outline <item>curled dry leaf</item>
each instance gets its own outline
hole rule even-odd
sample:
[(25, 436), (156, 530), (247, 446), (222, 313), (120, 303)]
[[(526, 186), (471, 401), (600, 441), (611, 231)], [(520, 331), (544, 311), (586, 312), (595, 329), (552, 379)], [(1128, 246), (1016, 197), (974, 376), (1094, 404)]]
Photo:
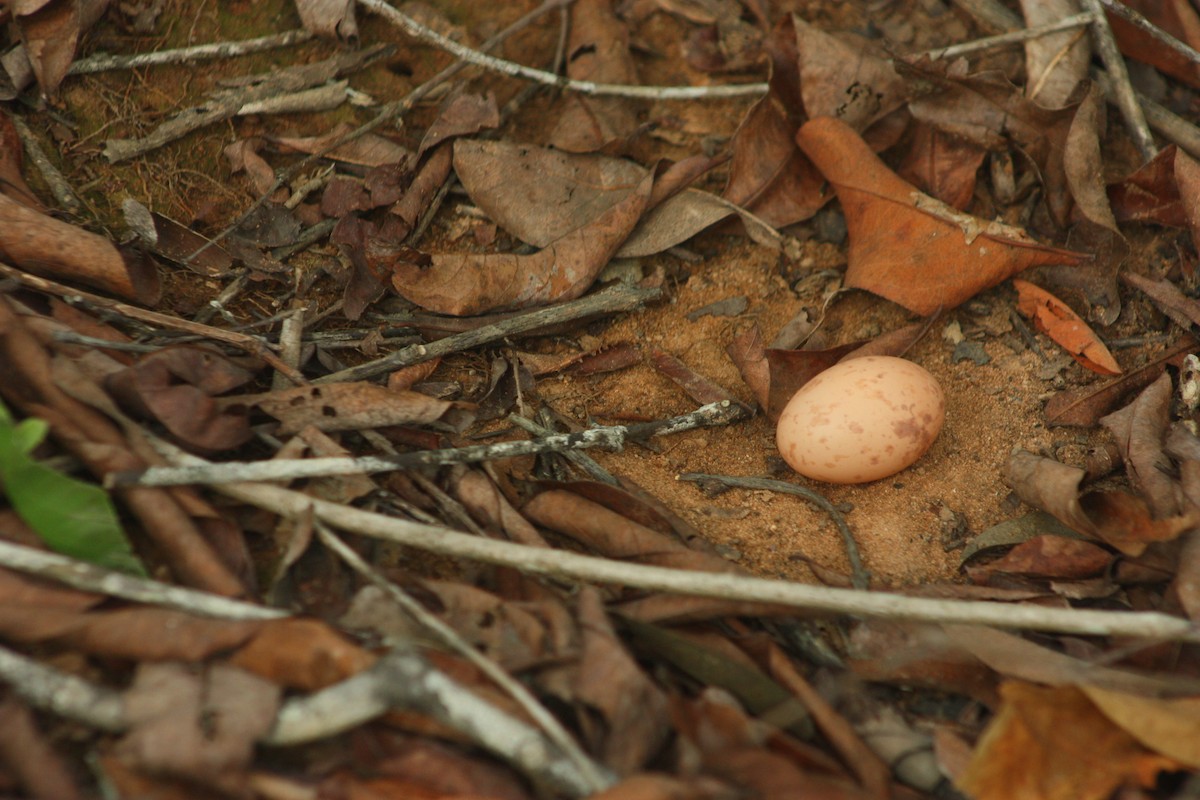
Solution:
[[(1119, 222), (1142, 221), (1183, 228), (1187, 223), (1185, 212), (1175, 178), (1175, 162), (1178, 151), (1175, 145), (1167, 145), (1156, 156), (1119, 182), (1109, 185), (1107, 191), (1114, 216)], [(1193, 201), (1193, 207), (1199, 204)]]
[(1130, 481), (1146, 499), (1155, 517), (1164, 518), (1177, 514), (1180, 510), (1176, 492), (1176, 483), (1168, 474), (1171, 464), (1163, 448), (1169, 422), (1173, 388), (1170, 376), (1165, 372), (1127, 406), (1101, 419), (1100, 423), (1112, 433), (1125, 464)]
[(917, 122), (914, 127), (912, 142), (898, 171), (901, 176), (917, 185), (928, 194), (960, 211), (965, 210), (974, 197), (977, 172), (987, 152), (984, 148), (972, 142), (950, 135), (927, 123)]
[(423, 266), (408, 260), (398, 260), (393, 265), (393, 287), (403, 297), (429, 310), (460, 316), (497, 310), (526, 308), (574, 299), (584, 294), (633, 229), (648, 204), (653, 176), (647, 175), (630, 194), (585, 225), (563, 236), (536, 253), (528, 255), (501, 253), (479, 255), (455, 253), (431, 256), (429, 266)]
[(40, 88), (46, 95), (55, 96), (61, 82), (67, 75), (84, 34), (101, 19), (110, 0), (21, 0), (11, 4), (12, 18)]
[(296, 7), (301, 19), (302, 26), (315, 35), (327, 38), (335, 38), (344, 42), (355, 42), (358, 37), (358, 29), (354, 12), (355, 6), (354, 0), (296, 0)]
[[(1121, 52), (1130, 57), (1150, 65), (1195, 87), (1200, 87), (1200, 66), (1186, 56), (1163, 44), (1153, 36), (1115, 14), (1108, 14), (1108, 20)], [(1130, 0), (1124, 4), (1139, 12), (1153, 24), (1178, 40), (1196, 48), (1200, 48), (1200, 17), (1194, 7), (1185, 0)]]
[(155, 305), (161, 297), (161, 287), (156, 269), (149, 260), (136, 253), (123, 253), (107, 239), (33, 210), (0, 193), (0, 257), (17, 267), (42, 276), (78, 282), (147, 305)]
[(1086, 255), (1034, 243), (1021, 229), (962, 214), (920, 191), (890, 170), (852, 128), (834, 117), (820, 117), (807, 122), (796, 135), (799, 145), (834, 187), (845, 213), (849, 239), (847, 286), (865, 289), (923, 315), (956, 306), (982, 291), (1029, 267), (1050, 264), (1078, 265), (1088, 260)]
[(1006, 481), (1022, 501), (1030, 506), (1047, 512), (1076, 532), (1108, 544), (1129, 556), (1140, 556), (1151, 542), (1172, 541), (1200, 523), (1200, 514), (1193, 512), (1160, 520), (1153, 519), (1146, 503), (1134, 495), (1121, 491), (1080, 491), (1080, 484), (1085, 474), (1084, 470), (1019, 450), (1011, 456), (1006, 471)]
[(1055, 296), (1031, 283), (1015, 278), (1012, 285), (1018, 290), (1018, 311), (1024, 316), (1033, 320), (1036, 327), (1060, 345), (1069, 355), (1086, 368), (1103, 375), (1119, 375), (1122, 371), (1112, 354), (1090, 327), (1064, 303)]
[(309, 425), (326, 432), (406, 425), (439, 425), (452, 430), (461, 430), (473, 421), (470, 404), (435, 399), (423, 394), (404, 390), (392, 390), (366, 381), (318, 386), (298, 387), (250, 397), (233, 398), (232, 402), (255, 405), (281, 421), (280, 433), (294, 433)]

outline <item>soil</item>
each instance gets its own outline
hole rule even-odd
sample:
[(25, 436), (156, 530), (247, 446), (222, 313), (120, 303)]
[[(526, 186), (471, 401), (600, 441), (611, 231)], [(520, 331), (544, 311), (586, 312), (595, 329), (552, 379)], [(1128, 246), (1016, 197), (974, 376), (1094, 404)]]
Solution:
[[(861, 486), (822, 486), (790, 474), (777, 458), (771, 423), (761, 415), (730, 427), (692, 432), (595, 458), (611, 471), (631, 479), (691, 522), (726, 555), (759, 574), (810, 582), (816, 577), (807, 562), (844, 574), (850, 569), (837, 533), (826, 517), (797, 497), (735, 489), (714, 497), (675, 477), (682, 472), (778, 477), (816, 489), (845, 509), (869, 569), (881, 587), (956, 579), (962, 540), (1020, 512), (1002, 478), (1008, 454), (1018, 446), (1078, 464), (1104, 434), (1045, 428), (1041, 409), (1046, 393), (1092, 378), (1040, 336), (1041, 355), (1031, 350), (1013, 322), (1014, 292), (1001, 286), (942, 317), (908, 356), (932, 372), (946, 389), (946, 427), (929, 452), (913, 467), (891, 478)], [(109, 74), (68, 81), (57, 112), (71, 124), (43, 132), (47, 149), (60, 154), (69, 181), (82, 188), (91, 214), (113, 230), (122, 230), (119, 201), (128, 196), (184, 222), (217, 231), (254, 199), (244, 176), (230, 176), (219, 155), (223, 145), (258, 132), (324, 134), (340, 121), (362, 122), (368, 113), (345, 109), (318, 115), (242, 119), (195, 134), (132, 165), (109, 167), (96, 154), (104, 137), (140, 135), (223, 80), (280, 64), (328, 56), (328, 46), (314, 43), (297, 49), (133, 76)], [(696, 261), (665, 254), (631, 265), (645, 273), (660, 269), (668, 276), (668, 302), (587, 330), (588, 345), (630, 342), (673, 355), (748, 403), (753, 399), (725, 351), (737, 331), (756, 323), (767, 342), (796, 313), (808, 308), (828, 346), (870, 337), (912, 321), (900, 307), (861, 292), (837, 292), (845, 244), (819, 241), (819, 226), (808, 224), (790, 232), (798, 248), (790, 258), (731, 234), (710, 233), (687, 245)], [(657, 419), (688, 411), (696, 404), (646, 363), (619, 372), (583, 377), (567, 374), (540, 379), (536, 391), (542, 400), (580, 423)], [(91, 45), (124, 50), (264, 35), (296, 24), (292, 5), (274, 0), (262, 3), (166, 4), (177, 22), (154, 43), (108, 30)], [(639, 160), (682, 158), (730, 138), (749, 101), (645, 105), (640, 112), (658, 131), (646, 138)], [(681, 50), (689, 28), (670, 14), (654, 13), (633, 35), (644, 82), (658, 84), (706, 83), (712, 78), (689, 68)], [(898, 47), (917, 50), (946, 44), (974, 30), (939, 0), (891, 3), (877, 23)], [(450, 61), (443, 53), (405, 43), (397, 57), (354, 78), (353, 84), (382, 101), (401, 97)], [(512, 3), (430, 2), (436, 15), (476, 42), (537, 4), (526, 0)], [(868, 3), (778, 2), (773, 13), (795, 12), (828, 30), (868, 31)], [(319, 246), (295, 258), (296, 281), (319, 312), (337, 300), (336, 285), (321, 271), (336, 257), (333, 247)], [(167, 275), (166, 311), (189, 315), (215, 296), (223, 284), (180, 271)], [(498, 134), (510, 140), (541, 142), (556, 102), (543, 94), (524, 105)], [(552, 15), (507, 46), (504, 56), (528, 64), (545, 64), (553, 52), (559, 26)], [(251, 321), (285, 306), (290, 285), (257, 282), (232, 306), (235, 321)], [(453, 202), (445, 204), (422, 246), (432, 251), (453, 249), (464, 229)], [(479, 354), (466, 354), (444, 361), (432, 378), (478, 385)], [(744, 296), (748, 307), (736, 316), (687, 316), (713, 303)], [(982, 347), (987, 363), (955, 358), (954, 326)], [(472, 73), (473, 86), (496, 91), (502, 104), (519, 88), (510, 80)], [(432, 117), (433, 105), (418, 107), (401, 133), (416, 142)], [(394, 33), (370, 18), (362, 20), (362, 41), (398, 40)], [(579, 346), (577, 341), (551, 340), (520, 346), (563, 351)], [(1117, 355), (1128, 367), (1153, 356), (1152, 347)], [(1138, 242), (1140, 254), (1154, 253), (1157, 241)], [(707, 188), (719, 189), (723, 175), (711, 175)]]

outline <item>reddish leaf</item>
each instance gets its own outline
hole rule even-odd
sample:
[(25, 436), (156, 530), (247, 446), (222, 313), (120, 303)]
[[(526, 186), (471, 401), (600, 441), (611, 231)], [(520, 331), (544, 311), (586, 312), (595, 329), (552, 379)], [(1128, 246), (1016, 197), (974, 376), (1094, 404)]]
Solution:
[(1174, 174), (1184, 212), (1184, 216), (1192, 236), (1193, 246), (1200, 242), (1200, 163), (1181, 150), (1176, 150), (1174, 165)]
[(1127, 406), (1101, 419), (1100, 423), (1112, 433), (1126, 466), (1126, 470), (1131, 482), (1146, 499), (1156, 517), (1163, 518), (1178, 514), (1180, 510), (1176, 494), (1176, 482), (1167, 474), (1171, 461), (1162, 450), (1170, 415), (1173, 387), (1170, 376), (1164, 373)]
[(1056, 342), (1084, 367), (1103, 375), (1120, 375), (1122, 370), (1108, 349), (1084, 321), (1064, 303), (1048, 292), (1035, 285), (1015, 278), (1012, 283), (1018, 292), (1018, 312), (1034, 321), (1036, 327)]
[(1045, 578), (1074, 579), (1092, 577), (1103, 573), (1113, 561), (1113, 555), (1108, 551), (1094, 544), (1061, 536), (1041, 535), (1018, 545), (1000, 559), (981, 566), (967, 568), (972, 579), (981, 582), (986, 580), (995, 573), (1005, 573)]
[(0, 107), (0, 192), (15, 201), (35, 211), (43, 213), (47, 211), (25, 182), (22, 174), (23, 148), (21, 140), (8, 112)]
[[(1108, 20), (1121, 51), (1126, 55), (1150, 65), (1193, 86), (1200, 86), (1200, 66), (1187, 57), (1164, 45), (1153, 36), (1115, 14), (1108, 13)], [(1200, 47), (1200, 17), (1186, 0), (1128, 0), (1124, 4), (1139, 12), (1153, 24), (1170, 35), (1194, 48)]]
[(928, 194), (957, 209), (964, 210), (972, 201), (976, 184), (976, 175), (987, 151), (976, 144), (943, 132), (929, 124), (918, 122), (906, 156), (898, 171), (901, 176), (917, 185)]
[(844, 210), (850, 237), (846, 285), (871, 291), (923, 315), (956, 306), (978, 293), (1029, 267), (1047, 264), (1083, 264), (1086, 255), (1036, 244), (1019, 229), (961, 214), (923, 193), (888, 169), (850, 127), (836, 118), (822, 116), (803, 125), (796, 140), (836, 190)]
[(1110, 185), (1107, 190), (1112, 209), (1118, 221), (1143, 221), (1183, 228), (1187, 223), (1175, 178), (1175, 162), (1177, 151), (1176, 145), (1168, 145), (1144, 165), (1121, 181)]

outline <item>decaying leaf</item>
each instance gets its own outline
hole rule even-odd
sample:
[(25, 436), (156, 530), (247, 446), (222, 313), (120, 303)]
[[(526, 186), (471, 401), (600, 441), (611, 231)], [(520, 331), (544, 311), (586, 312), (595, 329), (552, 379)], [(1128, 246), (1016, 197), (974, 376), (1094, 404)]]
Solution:
[(958, 786), (978, 800), (998, 800), (1017, 797), (1032, 800), (1102, 800), (1123, 784), (1151, 787), (1160, 771), (1178, 769), (1177, 761), (1147, 751), (1131, 734), (1113, 724), (1080, 689), (1073, 687), (1042, 687), (1012, 681), (1001, 686), (1003, 705), (984, 733)]
[(1035, 285), (1019, 279), (1013, 279), (1013, 285), (1018, 291), (1018, 309), (1021, 314), (1033, 320), (1037, 328), (1059, 344), (1074, 359), (1088, 369), (1103, 375), (1119, 375), (1122, 371), (1120, 366), (1104, 344), (1085, 322), (1058, 298)]
[(403, 390), (392, 390), (368, 382), (354, 382), (280, 390), (263, 395), (240, 397), (230, 402), (255, 405), (281, 421), (280, 433), (294, 433), (309, 425), (326, 432), (403, 425), (439, 425), (459, 431), (473, 420), (469, 404), (439, 400), (420, 393)]
[(1010, 456), (1005, 479), (1024, 503), (1047, 512), (1076, 532), (1104, 542), (1131, 556), (1139, 556), (1151, 542), (1171, 541), (1200, 523), (1200, 516), (1192, 512), (1163, 519), (1153, 519), (1146, 503), (1138, 497), (1123, 491), (1079, 491), (1085, 471), (1021, 450)]
[(1156, 518), (1165, 518), (1180, 513), (1175, 481), (1168, 475), (1171, 463), (1164, 451), (1164, 443), (1170, 418), (1173, 385), (1170, 376), (1164, 373), (1127, 406), (1102, 418), (1099, 422), (1113, 434), (1132, 484), (1147, 501)]
[(1021, 229), (965, 215), (924, 194), (886, 167), (854, 130), (836, 118), (822, 117), (806, 122), (797, 135), (797, 142), (834, 187), (843, 207), (850, 236), (846, 285), (871, 291), (922, 315), (956, 306), (982, 291), (1029, 267), (1048, 264), (1082, 264), (1086, 255), (1034, 243)]

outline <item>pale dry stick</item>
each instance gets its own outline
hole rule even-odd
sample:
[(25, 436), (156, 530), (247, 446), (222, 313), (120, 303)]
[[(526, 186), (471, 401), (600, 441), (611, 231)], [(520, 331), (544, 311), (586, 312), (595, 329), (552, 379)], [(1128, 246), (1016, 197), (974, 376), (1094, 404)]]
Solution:
[(248, 603), (201, 591), (180, 587), (117, 572), (61, 555), (0, 540), (0, 564), (7, 568), (58, 582), (80, 590), (94, 592), (135, 602), (170, 608), (208, 617), (235, 620), (267, 620), (291, 616), (286, 611)]
[(83, 206), (66, 179), (50, 160), (33, 133), (19, 115), (9, 115), (14, 127), (30, 160), (42, 176), (58, 204), (69, 213), (76, 215), (80, 213)]
[(1100, 0), (1105, 9), (1129, 22), (1158, 41), (1173, 49), (1195, 63), (1200, 64), (1200, 52), (1160, 28), (1134, 9), (1116, 0)]
[(612, 776), (583, 752), (563, 727), (523, 685), (514, 679), (493, 660), (483, 655), (452, 628), (371, 566), (322, 522), (314, 521), (314, 527), (320, 540), (349, 566), (383, 592), (416, 622), (434, 635), (445, 646), (462, 656), (479, 669), (481, 673), (510, 695), (563, 753), (574, 762), (579, 772), (591, 785), (591, 791), (600, 791), (612, 782)]
[(141, 54), (99, 54), (72, 62), (67, 74), (89, 74), (115, 70), (134, 69), (150, 66), (185, 63), (207, 59), (230, 58), (303, 43), (313, 38), (313, 34), (303, 29), (297, 29), (278, 34), (240, 41), (219, 42)]
[(1081, 0), (1083, 6), (1095, 16), (1091, 27), (1093, 42), (1111, 79), (1116, 104), (1124, 119), (1129, 132), (1144, 160), (1150, 161), (1157, 152), (1157, 147), (1129, 79), (1127, 67), (1123, 56), (1120, 52), (1104, 13), (1100, 0)]
[(767, 84), (759, 83), (707, 86), (658, 86), (607, 84), (572, 79), (510, 61), (489, 56), (459, 43), (421, 24), (382, 0), (358, 0), (359, 6), (378, 15), (416, 39), (435, 45), (463, 61), (502, 74), (588, 95), (611, 96), (656, 100), (722, 99), (760, 95), (766, 92)]
[(362, 380), (382, 373), (476, 347), (509, 337), (595, 315), (606, 315), (633, 310), (660, 297), (663, 290), (656, 288), (640, 288), (618, 284), (578, 299), (534, 310), (424, 344), (407, 346), (386, 356), (315, 379), (317, 384)]
[[(771, 579), (721, 573), (695, 572), (643, 565), (471, 536), (445, 528), (386, 516), (311, 497), (305, 494), (264, 484), (225, 484), (214, 487), (224, 495), (289, 518), (310, 514), (336, 528), (456, 558), (466, 558), (509, 567), (531, 574), (589, 583), (603, 583), (694, 596), (784, 605), (802, 609), (871, 618), (937, 623), (959, 623), (1096, 636), (1118, 636), (1200, 642), (1200, 629), (1186, 620), (1157, 612), (1122, 612), (1055, 608), (984, 601), (944, 600), (799, 584)], [(203, 460), (160, 442), (156, 444), (176, 466), (203, 465)]]
[(1092, 12), (1085, 12), (1067, 17), (1054, 23), (1012, 31), (959, 44), (925, 51), (922, 55), (934, 59), (948, 59), (1017, 44), (1067, 30), (1087, 27), (1094, 20)]
[[(507, 761), (533, 781), (571, 797), (582, 797), (593, 793), (590, 782), (573, 763), (533, 727), (500, 711), (436, 669), (418, 653), (406, 648), (396, 648), (368, 669), (316, 693), (287, 701), (278, 711), (273, 727), (258, 743), (269, 746), (294, 746), (334, 736), (371, 720), (394, 708), (417, 709), (462, 734)], [(121, 692), (94, 684), (0, 645), (0, 682), (34, 707), (105, 732), (120, 733), (131, 727)]]
[(137, 321), (150, 323), (167, 329), (180, 331), (232, 345), (262, 359), (269, 365), (282, 372), (297, 385), (307, 385), (307, 380), (271, 352), (267, 343), (257, 337), (213, 327), (134, 306), (97, 295), (24, 272), (0, 261), (0, 276), (13, 278), (26, 287), (39, 292), (59, 296), (68, 302), (81, 301)]
[(342, 457), (323, 457), (304, 459), (276, 459), (252, 462), (205, 463), (191, 466), (154, 467), (139, 471), (108, 473), (104, 485), (109, 489), (137, 486), (213, 485), (253, 481), (275, 481), (367, 473), (480, 462), (550, 452), (566, 452), (594, 447), (620, 451), (627, 441), (677, 433), (698, 428), (726, 425), (748, 415), (743, 406), (719, 400), (688, 413), (660, 421), (624, 426), (599, 427), (568, 434), (552, 434), (538, 439), (432, 450), (425, 450), (388, 456)]
[[(1164, 138), (1196, 158), (1200, 158), (1200, 129), (1187, 120), (1154, 101), (1138, 93), (1136, 96), (1150, 126)], [(1091, 77), (1104, 90), (1109, 101), (1115, 103), (1115, 88), (1106, 73), (1094, 68), (1091, 72)]]
[[(594, 782), (580, 772), (574, 762), (536, 729), (498, 709), (440, 671), (413, 649), (398, 645), (369, 669), (319, 692), (286, 703), (277, 714), (275, 727), (259, 742), (272, 746), (292, 746), (335, 735), (379, 716), (393, 708), (415, 709), (463, 734), (475, 744), (499, 756), (541, 788), (547, 796), (583, 797), (596, 793)], [(616, 782), (615, 776), (602, 774), (601, 790)]]
[[(614, 486), (619, 485), (619, 481), (593, 459), (576, 449), (563, 451), (562, 455), (586, 474), (593, 479)], [(556, 435), (552, 430), (520, 415), (514, 413), (507, 416), (508, 421), (534, 435), (541, 437)]]
[[(273, 184), (260, 194), (256, 200), (232, 222), (186, 258), (184, 263), (189, 263), (212, 246), (216, 245), (235, 231), (256, 211), (264, 205), (277, 190), (299, 175), (309, 166), (339, 147), (357, 140), (388, 122), (401, 118), (422, 100), (448, 80), (469, 65), (463, 60), (450, 65), (416, 88), (402, 99), (385, 104), (372, 120), (337, 138), (319, 150), (306, 156), (294, 164), (279, 172)], [(526, 14), (509, 26), (488, 39), (481, 46), (481, 50), (490, 50), (511, 36), (523, 30), (549, 11), (568, 5), (574, 0), (544, 0), (543, 4)]]

